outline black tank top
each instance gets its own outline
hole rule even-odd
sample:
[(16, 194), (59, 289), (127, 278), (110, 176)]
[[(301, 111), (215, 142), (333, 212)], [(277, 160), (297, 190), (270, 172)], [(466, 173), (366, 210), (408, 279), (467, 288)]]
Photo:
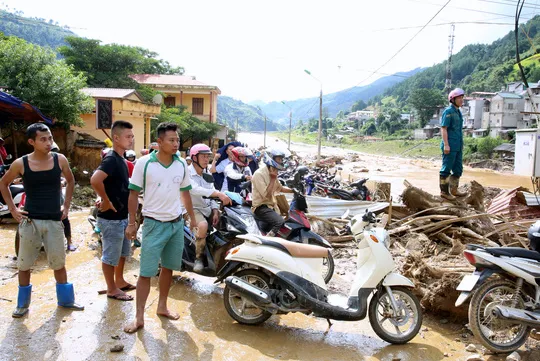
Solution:
[(53, 168), (45, 171), (32, 171), (29, 166), (28, 160), (28, 156), (23, 156), (24, 172), (23, 177), (23, 183), (26, 194), (26, 203), (24, 208), (28, 213), (29, 219), (53, 220), (60, 221), (62, 216), (61, 207), (61, 169), (59, 165), (57, 153), (53, 153)]

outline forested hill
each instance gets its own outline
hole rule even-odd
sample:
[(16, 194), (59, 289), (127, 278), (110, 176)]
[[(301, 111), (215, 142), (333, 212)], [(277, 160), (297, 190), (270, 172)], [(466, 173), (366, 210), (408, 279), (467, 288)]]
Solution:
[[(239, 131), (260, 131), (264, 130), (264, 116), (260, 108), (246, 104), (239, 100), (237, 100), (227, 96), (219, 96), (218, 101), (218, 122), (221, 124), (225, 124), (232, 129), (236, 129), (236, 122), (238, 119), (238, 127)], [(278, 130), (278, 128), (272, 120), (268, 119), (266, 127), (268, 131)]]
[[(521, 81), (516, 63), (515, 50), (515, 36), (513, 30), (506, 35), (490, 44), (474, 44), (466, 46), (452, 57), (452, 82), (453, 87), (457, 86), (463, 88), (468, 94), (474, 91), (497, 92), (508, 82), (515, 81)], [(444, 90), (446, 61), (444, 61), (423, 71), (388, 89), (375, 101), (385, 97), (392, 97), (399, 103), (405, 103), (415, 89), (423, 88)], [(536, 16), (525, 24), (522, 24), (519, 33), (519, 49), (521, 57), (524, 66), (526, 75), (529, 82), (538, 82), (540, 78), (540, 66), (536, 54), (540, 52), (540, 16)]]
[(72, 36), (77, 35), (66, 27), (62, 27), (52, 20), (48, 20), (39, 18), (28, 18), (2, 10), (0, 10), (0, 31), (9, 36), (15, 36), (24, 39), (28, 42), (56, 50), (59, 46), (66, 45), (64, 38), (67, 36)]

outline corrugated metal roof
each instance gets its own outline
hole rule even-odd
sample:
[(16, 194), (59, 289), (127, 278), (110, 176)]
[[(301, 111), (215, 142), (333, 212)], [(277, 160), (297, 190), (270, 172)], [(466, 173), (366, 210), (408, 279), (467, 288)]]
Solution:
[(136, 91), (135, 89), (129, 89), (107, 88), (84, 88), (80, 90), (90, 96), (100, 98), (111, 98), (122, 99), (126, 98), (134, 93), (142, 102), (142, 99)]
[(524, 98), (520, 95), (513, 93), (501, 92), (496, 94), (504, 98), (513, 99), (520, 99)]
[[(341, 217), (348, 209), (350, 217), (361, 213), (365, 213), (366, 209), (373, 212), (377, 212), (383, 210), (389, 206), (388, 202), (353, 201), (334, 199), (325, 197), (305, 196), (308, 204), (308, 214), (324, 218)], [(292, 194), (286, 194), (286, 198), (290, 202), (292, 198)]]
[(515, 152), (515, 145), (513, 144), (508, 143), (504, 143), (494, 148), (494, 151), (500, 151)]
[(526, 189), (521, 187), (501, 191), (491, 202), (487, 209), (487, 213), (497, 215), (501, 215), (512, 220), (513, 219), (536, 218), (540, 217), (540, 207), (528, 206)]

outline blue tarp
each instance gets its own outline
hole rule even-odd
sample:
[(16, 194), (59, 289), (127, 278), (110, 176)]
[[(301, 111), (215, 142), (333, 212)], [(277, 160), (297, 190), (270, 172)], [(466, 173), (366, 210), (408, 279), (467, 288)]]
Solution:
[(12, 120), (16, 120), (28, 122), (40, 122), (42, 121), (49, 124), (52, 124), (52, 120), (41, 113), (39, 109), (29, 104), (10, 94), (0, 91), (0, 124)]

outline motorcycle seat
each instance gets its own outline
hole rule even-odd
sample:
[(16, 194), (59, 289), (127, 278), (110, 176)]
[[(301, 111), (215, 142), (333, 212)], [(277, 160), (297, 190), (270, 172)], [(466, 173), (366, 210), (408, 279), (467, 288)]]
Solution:
[(293, 242), (285, 240), (275, 237), (261, 237), (262, 245), (271, 245), (267, 243), (274, 243), (274, 247), (276, 246), (275, 243), (279, 244), (287, 250), (289, 254), (293, 257), (300, 258), (321, 258), (328, 257), (328, 249), (323, 247)]
[(12, 185), (8, 187), (11, 193), (13, 198), (17, 195), (24, 192), (24, 186), (22, 185)]
[(527, 250), (522, 248), (516, 247), (494, 247), (492, 248), (485, 248), (484, 250), (489, 253), (495, 256), (500, 256), (513, 257), (530, 259), (535, 260), (540, 262), (540, 253), (535, 251)]

